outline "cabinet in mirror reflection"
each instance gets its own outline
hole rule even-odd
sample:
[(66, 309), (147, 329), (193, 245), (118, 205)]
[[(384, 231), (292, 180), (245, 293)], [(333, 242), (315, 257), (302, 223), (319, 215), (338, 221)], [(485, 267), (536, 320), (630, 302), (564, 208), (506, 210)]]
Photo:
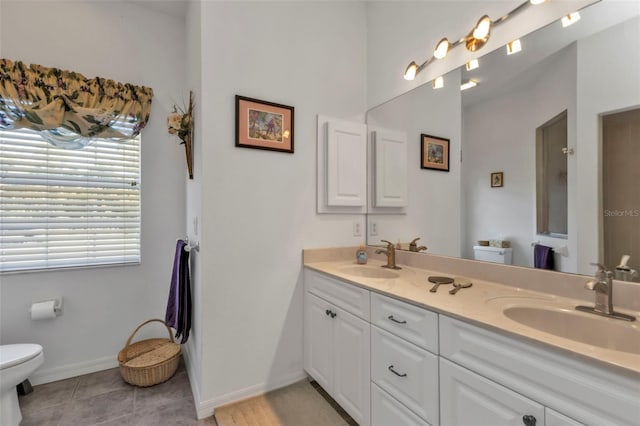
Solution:
[[(605, 201), (612, 186), (621, 194), (626, 194), (624, 206), (614, 208), (633, 212), (636, 207), (630, 203), (640, 193), (635, 186), (639, 176), (622, 177), (614, 184), (606, 182), (617, 173), (605, 169), (607, 148), (602, 139), (603, 117), (638, 107), (640, 103), (640, 10), (635, 2), (600, 2), (581, 11), (582, 20), (566, 29), (556, 22), (521, 39), (522, 51), (508, 57), (502, 48), (481, 56), (477, 70), (457, 69), (444, 76), (445, 87), (436, 90), (426, 84), (368, 111), (367, 124), (404, 132), (407, 136), (407, 159), (408, 205), (401, 214), (384, 214), (368, 207), (368, 244), (379, 244), (381, 239), (406, 243), (417, 237), (428, 247), (427, 253), (473, 259), (478, 240), (508, 240), (512, 249), (512, 265), (533, 267), (533, 244), (541, 244), (554, 248), (555, 270), (592, 276), (594, 270), (590, 263), (596, 261), (605, 262), (609, 268), (615, 268), (622, 254), (630, 255), (629, 267), (640, 270), (640, 246), (630, 240), (626, 222), (611, 215), (606, 217)], [(561, 209), (549, 208), (545, 226), (539, 227), (540, 218), (536, 204), (536, 130), (556, 117), (566, 110), (566, 142), (555, 173), (557, 186), (547, 190), (548, 202), (560, 201)], [(419, 137), (421, 133), (436, 134), (451, 140), (450, 173), (419, 169)], [(504, 187), (492, 188), (488, 178), (494, 171), (504, 171)], [(471, 77), (479, 82), (477, 87), (461, 92), (459, 83)], [(613, 159), (612, 169), (640, 169)], [(607, 232), (608, 222), (619, 231)]]

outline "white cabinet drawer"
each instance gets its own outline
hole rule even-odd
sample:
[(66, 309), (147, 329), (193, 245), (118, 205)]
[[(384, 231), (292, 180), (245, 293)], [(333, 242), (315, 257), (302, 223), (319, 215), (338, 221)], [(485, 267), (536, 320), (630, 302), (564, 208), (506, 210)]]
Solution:
[(422, 308), (375, 293), (371, 293), (371, 323), (436, 354), (438, 353), (438, 315), (435, 313)]
[(403, 405), (380, 388), (375, 384), (371, 382), (371, 426), (389, 426), (393, 425), (412, 426), (430, 426), (425, 421), (416, 415)]
[(438, 357), (379, 328), (371, 326), (371, 380), (376, 384), (429, 423), (438, 425)]
[(545, 414), (543, 406), (525, 397), (446, 360), (441, 358), (440, 363), (441, 399), (441, 426), (517, 426), (528, 424), (523, 421), (524, 416), (532, 417), (531, 425), (544, 426)]
[(555, 411), (547, 408), (545, 410), (545, 426), (584, 426), (583, 424), (578, 422)]
[(304, 272), (305, 276), (304, 282), (306, 290), (342, 309), (369, 322), (370, 314), (370, 292), (367, 290), (352, 284), (345, 283), (339, 280), (310, 269), (305, 268)]

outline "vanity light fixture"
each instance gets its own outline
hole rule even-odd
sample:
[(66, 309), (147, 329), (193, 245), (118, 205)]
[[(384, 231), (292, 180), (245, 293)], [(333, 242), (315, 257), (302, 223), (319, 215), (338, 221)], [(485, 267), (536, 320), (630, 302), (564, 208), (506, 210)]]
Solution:
[(507, 53), (509, 55), (520, 52), (522, 49), (520, 39), (517, 39), (510, 42), (506, 45)]
[(440, 76), (433, 80), (433, 89), (439, 89), (443, 87), (444, 87), (444, 80), (443, 76)]
[(469, 71), (476, 69), (479, 67), (479, 63), (478, 59), (473, 59), (469, 61), (468, 61), (465, 66), (466, 66), (466, 70)]
[(579, 12), (576, 11), (563, 17), (561, 21), (563, 27), (567, 27), (574, 24), (575, 23), (580, 20), (580, 16)]
[(466, 81), (465, 81), (461, 84), (460, 89), (462, 91), (472, 88), (478, 85), (478, 84), (477, 80), (471, 79)]
[[(445, 58), (450, 50), (460, 44), (464, 43), (468, 51), (474, 52), (482, 48), (488, 41), (490, 37), (492, 29), (514, 16), (520, 13), (528, 7), (532, 5), (539, 5), (547, 0), (527, 0), (500, 18), (493, 20), (487, 15), (483, 15), (477, 22), (475, 26), (468, 35), (459, 39), (452, 43), (445, 37), (440, 40), (436, 46), (433, 55), (420, 65), (413, 61), (409, 64), (405, 70), (404, 78), (407, 80), (413, 80), (419, 72), (436, 59), (441, 59)], [(516, 53), (516, 49), (514, 51), (510, 53)]]

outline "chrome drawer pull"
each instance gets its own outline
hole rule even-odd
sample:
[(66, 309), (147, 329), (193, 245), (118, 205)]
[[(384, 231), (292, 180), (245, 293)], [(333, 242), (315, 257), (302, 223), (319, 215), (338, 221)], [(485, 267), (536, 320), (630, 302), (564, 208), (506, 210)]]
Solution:
[(389, 315), (391, 316), (388, 316), (388, 319), (396, 323), (401, 324), (405, 324), (408, 322), (405, 320), (400, 321), (394, 318), (393, 315)]
[(406, 373), (402, 373), (402, 374), (399, 373), (395, 370), (393, 365), (391, 365), (388, 367), (389, 371), (393, 372), (395, 374), (400, 377), (406, 377), (407, 375)]

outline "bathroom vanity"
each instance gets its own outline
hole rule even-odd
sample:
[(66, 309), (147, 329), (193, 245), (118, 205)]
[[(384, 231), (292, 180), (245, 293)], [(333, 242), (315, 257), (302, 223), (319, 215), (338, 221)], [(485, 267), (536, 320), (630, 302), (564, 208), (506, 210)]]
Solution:
[[(640, 330), (637, 322), (629, 323), (574, 311), (573, 306), (587, 301), (500, 284), (482, 279), (490, 271), (502, 269), (505, 275), (517, 275), (519, 268), (453, 259), (441, 262), (428, 256), (404, 253), (399, 260), (400, 270), (381, 269), (383, 262), (371, 251), (369, 265), (356, 265), (352, 258), (357, 248), (304, 250), (304, 369), (361, 425), (619, 425), (637, 425), (640, 421)], [(427, 277), (437, 275), (453, 275), (450, 269), (458, 267), (474, 285), (451, 295), (451, 286), (443, 285), (433, 294)], [(638, 317), (636, 309), (621, 309)], [(477, 268), (479, 279), (472, 275), (473, 267)], [(572, 330), (577, 325), (584, 328)]]

